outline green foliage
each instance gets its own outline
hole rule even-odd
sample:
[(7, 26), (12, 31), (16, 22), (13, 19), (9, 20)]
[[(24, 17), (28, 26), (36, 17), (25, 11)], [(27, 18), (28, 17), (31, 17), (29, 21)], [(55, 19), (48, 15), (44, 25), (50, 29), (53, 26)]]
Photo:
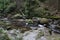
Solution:
[(47, 14), (48, 12), (48, 10), (45, 10), (48, 8), (43, 8), (40, 4), (41, 1), (44, 1), (42, 0), (27, 0), (24, 2), (24, 6), (22, 11), (26, 16), (30, 18), (35, 17), (43, 17), (41, 16), (45, 17), (43, 15)]
[(4, 28), (0, 28), (0, 40), (10, 40), (8, 37), (7, 33), (2, 29)]
[(10, 2), (9, 0), (0, 0), (0, 10), (2, 10), (8, 6)]
[(44, 2), (47, 0), (40, 0), (38, 1)]
[(15, 2), (11, 2), (11, 0), (0, 0), (0, 16), (5, 15), (7, 14), (5, 13), (11, 12), (13, 9), (14, 8), (16, 7), (16, 3)]
[[(45, 8), (41, 4), (42, 1), (44, 3), (46, 0), (24, 0), (24, 2), (22, 2), (23, 5), (22, 5), (22, 8), (19, 9), (19, 10), (14, 10), (18, 8), (16, 7), (16, 1), (12, 1), (12, 0), (0, 0), (0, 16), (4, 17), (4, 16), (7, 16), (10, 13), (13, 16), (12, 14), (16, 15), (15, 14), (21, 14), (22, 13), (22, 16), (26, 16), (27, 18), (32, 18), (32, 17), (46, 17), (49, 18), (50, 17), (53, 18), (51, 17), (51, 13), (49, 12), (48, 8)], [(19, 11), (18, 13), (17, 11)], [(22, 10), (20, 11), (20, 10)], [(18, 5), (18, 4), (17, 5)], [(13, 12), (13, 13), (12, 12)], [(55, 16), (54, 17), (55, 17)], [(59, 18), (60, 18), (60, 17)]]
[(4, 4), (4, 0), (0, 0), (0, 9), (1, 11), (4, 7), (3, 2)]

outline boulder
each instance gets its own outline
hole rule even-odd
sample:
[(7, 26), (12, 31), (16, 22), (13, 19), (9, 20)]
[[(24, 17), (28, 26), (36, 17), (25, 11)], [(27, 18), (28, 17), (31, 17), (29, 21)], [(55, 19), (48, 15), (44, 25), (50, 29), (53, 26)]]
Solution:
[(40, 23), (44, 24), (49, 22), (50, 21), (46, 18), (41, 18), (40, 21)]

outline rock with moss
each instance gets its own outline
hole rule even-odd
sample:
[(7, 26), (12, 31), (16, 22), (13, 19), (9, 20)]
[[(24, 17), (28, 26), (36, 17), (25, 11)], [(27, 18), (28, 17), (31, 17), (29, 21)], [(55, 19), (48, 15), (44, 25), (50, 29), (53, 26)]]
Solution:
[(41, 18), (40, 21), (40, 23), (45, 24), (43, 23), (48, 23), (50, 21), (46, 18)]

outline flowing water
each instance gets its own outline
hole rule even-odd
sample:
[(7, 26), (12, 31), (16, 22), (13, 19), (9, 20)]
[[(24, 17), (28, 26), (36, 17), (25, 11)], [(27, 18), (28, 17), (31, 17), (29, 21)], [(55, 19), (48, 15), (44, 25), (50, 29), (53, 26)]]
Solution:
[[(12, 40), (47, 40), (44, 36), (44, 28), (38, 28), (37, 30), (33, 30), (27, 31), (23, 33), (20, 32), (20, 30), (12, 29), (14, 30), (8, 30), (10, 31), (5, 30), (2, 28), (0, 28), (0, 29), (2, 32), (2, 34), (7, 34), (8, 38), (10, 38)], [(1, 35), (1, 37), (2, 37), (2, 36)]]
[[(1, 27), (0, 30), (0, 40), (60, 40), (60, 34), (56, 34), (52, 31), (52, 35), (50, 35), (49, 30), (50, 29), (46, 28), (42, 25), (37, 25), (40, 27), (29, 27), (32, 29), (28, 31), (26, 31), (23, 33), (22, 34), (20, 29), (15, 29), (7, 30)], [(53, 25), (49, 26), (51, 29), (54, 30), (54, 26), (56, 25)]]
[[(49, 38), (51, 36), (47, 33), (48, 32), (45, 27), (42, 27), (42, 25), (40, 25), (41, 27), (36, 29), (36, 30), (34, 30), (32, 29), (32, 30), (26, 31), (24, 33), (21, 33), (21, 31), (19, 29), (17, 30), (17, 29), (13, 29), (13, 30), (4, 30), (3, 28), (0, 28), (0, 40), (5, 40), (5, 38), (3, 39), (4, 36), (9, 38), (10, 40), (56, 40), (54, 38)], [(5, 36), (6, 34), (7, 36)], [(2, 38), (2, 39), (1, 38)], [(7, 40), (7, 39), (6, 40)]]

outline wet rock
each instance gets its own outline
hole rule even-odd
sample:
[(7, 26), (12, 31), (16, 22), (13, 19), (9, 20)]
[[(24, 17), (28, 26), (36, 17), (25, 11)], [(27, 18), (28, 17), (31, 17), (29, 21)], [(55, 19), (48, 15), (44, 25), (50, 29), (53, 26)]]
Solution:
[(34, 21), (38, 21), (42, 18), (33, 17), (32, 20)]
[(16, 19), (18, 20), (13, 20), (11, 23), (15, 26), (17, 26), (22, 27), (26, 25), (26, 22), (22, 19)]
[(56, 33), (60, 33), (60, 28), (56, 25), (53, 24), (48, 27), (52, 30), (50, 31), (52, 31)]
[(22, 33), (23, 33), (30, 30), (32, 29), (29, 27), (19, 27), (21, 28), (18, 27), (19, 30), (20, 28), (21, 32)]
[(44, 26), (39, 24), (38, 26), (41, 28), (44, 28)]
[(33, 23), (40, 24), (40, 19), (42, 18), (38, 18), (34, 17), (32, 19)]
[(47, 38), (43, 36), (42, 36), (40, 40), (47, 40)]

